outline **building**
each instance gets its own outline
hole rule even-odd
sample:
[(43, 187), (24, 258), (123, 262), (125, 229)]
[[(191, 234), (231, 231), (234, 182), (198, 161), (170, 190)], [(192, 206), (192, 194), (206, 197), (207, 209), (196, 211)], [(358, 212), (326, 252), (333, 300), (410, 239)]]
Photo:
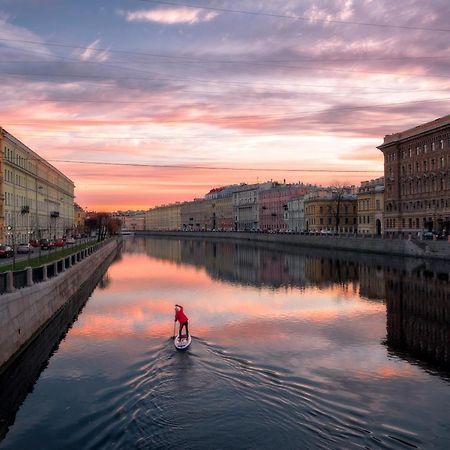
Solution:
[(181, 203), (175, 203), (175, 204), (159, 206), (148, 210), (145, 214), (144, 229), (148, 231), (175, 231), (181, 229)]
[(263, 190), (259, 193), (259, 199), (258, 203), (259, 209), (259, 229), (262, 231), (266, 231), (273, 230), (278, 231), (287, 230), (288, 226), (285, 220), (285, 213), (288, 209), (288, 202), (294, 198), (302, 196), (308, 192), (308, 188), (303, 185), (297, 185), (275, 184), (271, 189)]
[(304, 202), (304, 196), (298, 197), (288, 201), (287, 204), (287, 208), (284, 212), (284, 220), (286, 224), (288, 231), (295, 232), (305, 231), (305, 225)]
[(385, 136), (383, 144), (378, 147), (384, 154), (385, 188), (384, 203), (384, 219), (385, 233), (389, 234), (420, 233), (425, 230), (431, 231), (448, 236), (450, 227), (450, 114), (434, 121), (394, 134)]
[(0, 216), (0, 241), (11, 245), (20, 242), (27, 242), (31, 239), (47, 238), (52, 239), (58, 238), (72, 233), (74, 229), (74, 183), (57, 169), (5, 130), (0, 127), (0, 169), (2, 174), (1, 185)]
[(384, 176), (370, 181), (366, 181), (362, 182), (357, 194), (358, 208), (358, 234), (382, 235), (383, 233), (384, 188)]
[(141, 231), (145, 230), (145, 217), (135, 216), (124, 216), (121, 220), (121, 227), (123, 231)]
[(86, 213), (77, 203), (74, 203), (74, 229), (77, 234), (79, 234), (84, 233), (85, 229), (85, 225)]
[(240, 186), (238, 185), (231, 185), (214, 189), (204, 196), (206, 200), (212, 200), (211, 205), (211, 223), (212, 228), (221, 231), (232, 231), (234, 225), (233, 202), (233, 193), (239, 190)]
[(205, 199), (199, 198), (189, 202), (184, 202), (181, 206), (181, 230), (186, 231), (208, 231), (212, 230), (214, 226), (212, 212), (212, 203), (215, 201), (211, 199)]
[(324, 195), (322, 191), (307, 196), (304, 201), (305, 215), (305, 229), (313, 232), (338, 231), (336, 232), (355, 233), (357, 230), (357, 199), (355, 194), (348, 193), (349, 191), (345, 189), (339, 189), (330, 191)]
[(260, 228), (260, 219), (259, 196), (260, 192), (270, 189), (274, 186), (274, 182), (265, 182), (265, 183), (249, 185), (242, 184), (237, 191), (233, 193), (234, 226), (235, 231), (258, 231)]

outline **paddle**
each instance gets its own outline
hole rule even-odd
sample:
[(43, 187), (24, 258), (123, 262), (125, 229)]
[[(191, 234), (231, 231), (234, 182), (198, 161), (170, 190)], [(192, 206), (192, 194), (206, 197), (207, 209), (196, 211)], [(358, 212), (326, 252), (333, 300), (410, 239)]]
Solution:
[(176, 321), (174, 321), (174, 326), (172, 338), (175, 338), (176, 325)]

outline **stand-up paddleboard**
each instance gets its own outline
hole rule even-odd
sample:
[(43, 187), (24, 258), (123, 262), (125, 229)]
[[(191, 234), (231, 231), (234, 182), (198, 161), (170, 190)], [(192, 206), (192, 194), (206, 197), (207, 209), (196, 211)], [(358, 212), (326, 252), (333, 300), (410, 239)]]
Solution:
[(192, 341), (191, 335), (187, 336), (184, 333), (181, 337), (181, 341), (177, 335), (174, 339), (174, 344), (178, 351), (179, 350), (187, 350), (190, 345)]

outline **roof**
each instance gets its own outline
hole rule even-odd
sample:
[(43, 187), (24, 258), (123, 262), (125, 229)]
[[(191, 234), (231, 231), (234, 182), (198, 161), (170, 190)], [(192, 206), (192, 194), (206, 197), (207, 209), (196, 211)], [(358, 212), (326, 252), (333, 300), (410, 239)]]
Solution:
[(384, 136), (384, 143), (378, 147), (380, 149), (393, 143), (398, 142), (415, 137), (419, 135), (431, 132), (449, 126), (450, 128), (450, 115), (446, 115), (433, 121), (422, 124), (404, 131)]

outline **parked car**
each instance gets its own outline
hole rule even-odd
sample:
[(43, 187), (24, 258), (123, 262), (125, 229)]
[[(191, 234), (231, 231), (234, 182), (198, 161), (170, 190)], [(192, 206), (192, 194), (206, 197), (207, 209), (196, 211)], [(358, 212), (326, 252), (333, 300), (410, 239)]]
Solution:
[(38, 242), (40, 242), (40, 246), (42, 250), (49, 250), (52, 246), (52, 245), (48, 239), (42, 239)]
[(10, 257), (14, 255), (14, 251), (12, 247), (5, 245), (0, 245), (0, 257), (5, 258)]
[(67, 244), (65, 245), (72, 245), (76, 243), (76, 241), (74, 237), (71, 237), (67, 238), (67, 239), (65, 243)]
[(31, 239), (29, 242), (32, 247), (39, 247), (40, 245), (39, 241), (35, 239)]
[(422, 238), (425, 240), (433, 240), (434, 234), (434, 233), (430, 231), (427, 231), (422, 234)]
[(64, 239), (57, 239), (53, 242), (53, 246), (58, 247), (64, 247), (65, 243)]
[(23, 254), (23, 253), (27, 254), (28, 253), (32, 253), (34, 250), (33, 246), (29, 243), (22, 243), (18, 244), (16, 251), (19, 254)]

